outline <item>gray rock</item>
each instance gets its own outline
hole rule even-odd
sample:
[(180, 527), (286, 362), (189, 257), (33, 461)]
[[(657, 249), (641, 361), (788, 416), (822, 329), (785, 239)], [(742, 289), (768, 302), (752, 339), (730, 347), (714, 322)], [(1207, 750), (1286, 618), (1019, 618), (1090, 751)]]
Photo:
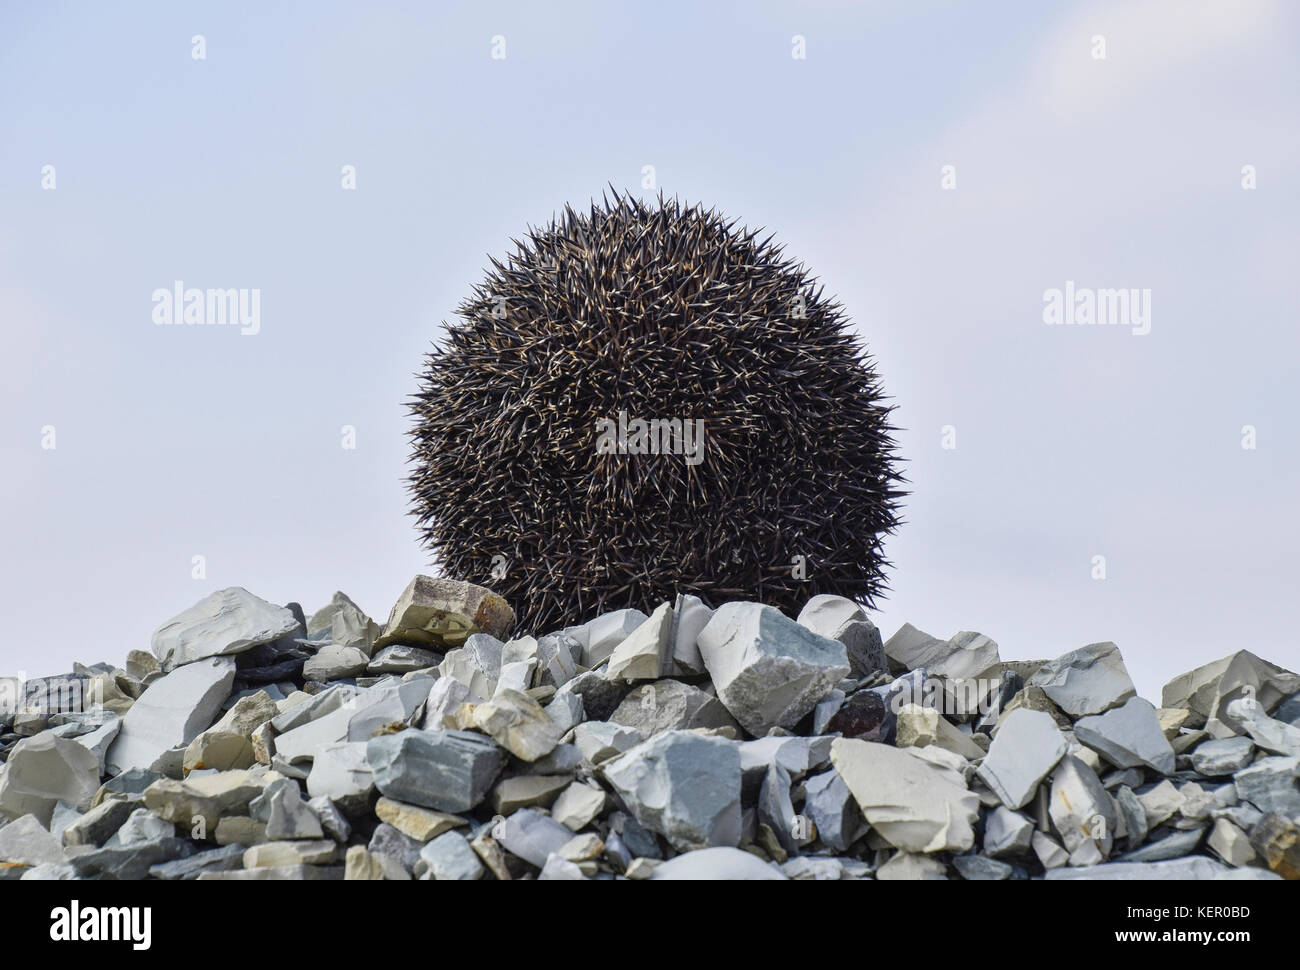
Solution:
[(1111, 800), (1094, 771), (1074, 756), (1065, 755), (1053, 775), (1049, 805), (1049, 812), (1053, 824), (1071, 858), (1082, 847), (1094, 847), (1101, 857), (1097, 861), (1103, 861), (1110, 853), (1118, 820)]
[(559, 795), (551, 807), (551, 816), (576, 833), (580, 831), (600, 815), (607, 803), (607, 796), (603, 789), (586, 782), (574, 781)]
[(563, 736), (583, 721), (584, 717), (583, 701), (580, 695), (573, 693), (558, 694), (544, 708), (546, 714), (556, 726)]
[(579, 675), (557, 690), (553, 702), (570, 693), (581, 697), (585, 719), (593, 721), (606, 721), (617, 707), (629, 690), (628, 685), (616, 683), (606, 680), (599, 671), (589, 671)]
[(908, 852), (966, 851), (974, 845), (973, 825), (978, 815), (979, 797), (968, 790), (962, 774), (925, 758), (923, 752), (931, 749), (900, 749), (880, 743), (840, 738), (832, 743), (831, 761), (858, 803), (866, 820), (885, 841)]
[(454, 728), (456, 711), (463, 704), (470, 702), (472, 696), (469, 688), (456, 679), (441, 676), (434, 682), (425, 705), (422, 727), (427, 730)]
[(669, 678), (637, 687), (628, 694), (610, 717), (610, 721), (639, 731), (643, 738), (649, 738), (664, 731), (681, 729), (739, 727), (722, 703), (714, 696), (694, 686)]
[(505, 643), (490, 635), (481, 633), (469, 636), (462, 647), (449, 651), (444, 657), (438, 668), (440, 682), (449, 680), (462, 685), (466, 688), (469, 700), (476, 703), (491, 698), (496, 691), (501, 672)]
[(45, 863), (60, 864), (66, 861), (65, 853), (57, 838), (50, 834), (35, 815), (25, 814), (0, 828), (0, 863), (14, 863), (33, 866)]
[(620, 642), (611, 653), (605, 673), (606, 678), (612, 681), (632, 682), (658, 679), (670, 671), (672, 664), (671, 641), (673, 622), (671, 603), (665, 602), (658, 606), (648, 618)]
[(344, 877), (345, 866), (306, 865), (283, 865), (281, 866), (266, 866), (249, 869), (233, 869), (229, 870), (205, 869), (196, 876), (198, 881), (277, 881), (298, 882), (306, 880), (342, 881)]
[(149, 768), (171, 749), (185, 746), (212, 723), (230, 691), (237, 670), (233, 658), (216, 656), (187, 663), (152, 682), (123, 718), (119, 733), (108, 749), (105, 764), (111, 772), (116, 773), (132, 768)]
[(1202, 742), (1192, 752), (1190, 756), (1193, 769), (1199, 774), (1208, 777), (1220, 777), (1234, 774), (1250, 764), (1254, 751), (1254, 742), (1248, 737), (1234, 737), (1222, 739), (1213, 739)]
[(414, 646), (396, 644), (379, 650), (370, 660), (366, 668), (367, 673), (374, 675), (388, 673), (404, 673), (438, 666), (442, 660), (442, 655)]
[(1300, 729), (1285, 722), (1271, 718), (1264, 714), (1260, 705), (1251, 698), (1241, 698), (1228, 702), (1226, 712), (1254, 741), (1259, 748), (1272, 754), (1287, 756), (1300, 756)]
[(223, 872), (242, 868), (245, 849), (243, 845), (233, 844), (199, 852), (191, 856), (152, 865), (147, 872), (151, 878), (170, 881), (195, 879), (203, 872)]
[(1193, 716), (1188, 727), (1199, 727), (1203, 724), (1210, 728), (1213, 737), (1225, 737), (1242, 732), (1226, 712), (1226, 705), (1232, 700), (1245, 696), (1252, 696), (1266, 714), (1271, 712), (1287, 697), (1300, 691), (1300, 677), (1260, 658), (1249, 651), (1242, 650), (1174, 678), (1164, 686), (1161, 707), (1189, 709)]
[(1014, 867), (1004, 862), (978, 855), (960, 855), (953, 858), (953, 865), (964, 879), (968, 881), (993, 881), (1010, 879)]
[(618, 645), (648, 618), (642, 611), (635, 609), (623, 609), (600, 615), (579, 628), (567, 631), (584, 646), (580, 660), (582, 666), (592, 669), (608, 659)]
[(452, 880), (469, 881), (481, 879), (486, 871), (467, 839), (458, 831), (448, 831), (434, 838), (423, 846), (419, 854), (420, 865), (416, 867), (418, 872), (428, 872), (428, 878), (436, 880)]
[(1300, 758), (1275, 756), (1263, 758), (1233, 775), (1237, 793), (1240, 798), (1249, 802), (1264, 813), (1276, 813), (1287, 816), (1300, 817)]
[(349, 647), (333, 644), (327, 644), (305, 662), (303, 669), (303, 678), (308, 681), (325, 682), (354, 677), (366, 671), (371, 658), (364, 651), (356, 647)]
[(861, 811), (845, 783), (836, 771), (832, 770), (811, 777), (805, 784), (805, 798), (803, 813), (814, 823), (818, 837), (827, 847), (840, 852), (846, 852), (854, 842), (866, 832), (867, 827)]
[(308, 840), (321, 839), (324, 834), (319, 819), (302, 797), (298, 782), (292, 779), (284, 778), (270, 782), (259, 796), (249, 803), (249, 817), (266, 825), (266, 837), (271, 840)]
[(1149, 831), (1149, 827), (1146, 811), (1142, 803), (1132, 790), (1126, 786), (1120, 786), (1116, 791), (1114, 796), (1123, 820), (1129, 849), (1135, 848), (1144, 842)]
[(81, 877), (135, 881), (145, 878), (152, 866), (193, 855), (194, 847), (185, 839), (164, 837), (125, 846), (108, 846), (72, 856), (70, 862)]
[(19, 878), (23, 881), (63, 881), (80, 879), (80, 877), (75, 867), (67, 863), (42, 863), (24, 870)]
[(741, 775), (739, 754), (729, 741), (685, 731), (669, 731), (645, 741), (602, 769), (604, 776), (639, 823), (667, 838), (679, 850), (738, 844), (741, 832)]
[(0, 779), (0, 814), (15, 818), (31, 812), (43, 826), (50, 823), (56, 804), (63, 801), (81, 811), (89, 809), (100, 782), (98, 760), (92, 752), (75, 740), (65, 739), (47, 732), (17, 742), (10, 751)]
[(65, 846), (82, 845), (101, 846), (119, 830), (133, 812), (137, 802), (124, 799), (113, 799), (102, 802), (82, 815), (62, 831), (62, 841)]
[(769, 768), (763, 780), (757, 804), (758, 820), (771, 831), (785, 852), (792, 855), (797, 854), (801, 846), (812, 841), (811, 833), (803, 830), (802, 821), (807, 816), (797, 817), (791, 799), (791, 781), (789, 773), (774, 763)]
[[(406, 681), (386, 682), (360, 691), (346, 690), (334, 695), (338, 700), (314, 708), (310, 714), (316, 715), (302, 723), (297, 719), (290, 720), (295, 726), (276, 737), (275, 748), (277, 757), (289, 764), (312, 759), (324, 746), (343, 741), (366, 741), (383, 725), (397, 721), (407, 721), (426, 700), (433, 682), (423, 676)], [(293, 708), (288, 714), (295, 715), (300, 708)]]
[(515, 626), (515, 614), (504, 599), (486, 588), (462, 581), (417, 575), (399, 597), (390, 614), (382, 636), (374, 644), (380, 648), (396, 642), (434, 649), (449, 649), (461, 646), (471, 634), (483, 632), (503, 640), (509, 637)]
[(780, 869), (741, 849), (729, 847), (712, 847), (682, 854), (656, 866), (650, 876), (650, 880), (783, 880), (787, 878)]
[(1157, 862), (1116, 862), (1077, 868), (1059, 868), (1048, 871), (1044, 877), (1049, 880), (1070, 880), (1087, 879), (1110, 880), (1166, 880), (1179, 881), (1217, 878), (1229, 870), (1223, 864), (1204, 856), (1190, 856), (1180, 859)]
[(819, 594), (809, 599), (795, 621), (814, 633), (840, 642), (845, 645), (851, 677), (862, 678), (888, 668), (880, 633), (859, 605), (844, 597), (831, 594)]
[(420, 853), (424, 846), (422, 842), (407, 835), (388, 823), (381, 823), (375, 827), (366, 850), (382, 864), (387, 878), (410, 879), (420, 860)]
[(323, 640), (344, 647), (354, 647), (360, 649), (369, 656), (380, 633), (380, 627), (342, 592), (335, 592), (330, 603), (313, 614), (306, 624), (307, 635), (310, 640), (319, 641)]
[(1018, 707), (1007, 715), (990, 746), (988, 754), (977, 770), (977, 774), (1008, 808), (1018, 809), (1029, 803), (1042, 781), (1066, 753), (1068, 743), (1049, 714)]
[(791, 727), (804, 717), (850, 670), (844, 645), (806, 630), (774, 608), (755, 603), (734, 602), (723, 605), (699, 634), (698, 645), (722, 703), (751, 734), (762, 736), (774, 726)]
[(373, 773), (375, 786), (385, 795), (396, 800), (448, 812), (458, 813), (468, 811), (483, 802), (504, 765), (503, 750), (492, 741), (478, 734), (460, 731), (424, 731), (412, 729), (371, 739), (367, 747), (367, 761)]
[(562, 686), (577, 675), (582, 646), (578, 640), (564, 633), (553, 633), (537, 639), (538, 680), (539, 685)]
[(367, 808), (374, 789), (374, 777), (367, 758), (367, 742), (336, 742), (325, 746), (317, 752), (306, 782), (308, 794), (313, 798), (327, 798), (349, 815), (355, 817)]
[(993, 858), (1017, 858), (1029, 855), (1032, 849), (1033, 822), (1019, 813), (1011, 810), (1003, 805), (998, 805), (990, 812), (985, 821), (983, 845), (983, 853)]
[(1120, 857), (1115, 861), (1126, 862), (1148, 863), (1180, 858), (1192, 854), (1196, 850), (1205, 834), (1205, 829), (1201, 827), (1192, 830), (1175, 832), (1163, 838), (1145, 845)]
[(633, 748), (644, 740), (639, 731), (610, 722), (600, 721), (585, 721), (574, 728), (574, 742), (586, 763), (596, 766)]
[(928, 661), (941, 657), (946, 647), (945, 641), (927, 634), (908, 623), (904, 624), (883, 646), (891, 671), (895, 673), (903, 673), (927, 666)]
[(1175, 755), (1161, 728), (1154, 707), (1146, 700), (1132, 696), (1127, 702), (1102, 714), (1080, 718), (1074, 725), (1074, 732), (1079, 741), (1098, 752), (1112, 764), (1121, 768), (1144, 766), (1165, 775), (1172, 774), (1175, 769)]
[(1102, 713), (1123, 703), (1135, 694), (1135, 689), (1115, 643), (1104, 642), (1091, 644), (1045, 663), (1028, 681), (1026, 686), (1037, 686), (1064, 712), (1074, 718)]
[(494, 827), (494, 838), (507, 851), (539, 869), (545, 865), (549, 856), (560, 851), (573, 837), (573, 832), (567, 827), (535, 809), (523, 809), (514, 813)]
[(146, 808), (140, 807), (133, 810), (120, 827), (104, 842), (105, 846), (127, 846), (176, 836), (176, 827), (172, 822), (159, 818)]
[(279, 639), (298, 628), (298, 620), (290, 610), (267, 602), (239, 587), (232, 587), (214, 592), (160, 626), (152, 635), (151, 650), (166, 668), (175, 668), (207, 658), (236, 654)]
[(712, 617), (713, 611), (697, 596), (678, 593), (673, 608), (673, 627), (671, 641), (671, 649), (675, 674), (701, 674), (706, 671), (699, 650), (697, 640), (699, 633)]

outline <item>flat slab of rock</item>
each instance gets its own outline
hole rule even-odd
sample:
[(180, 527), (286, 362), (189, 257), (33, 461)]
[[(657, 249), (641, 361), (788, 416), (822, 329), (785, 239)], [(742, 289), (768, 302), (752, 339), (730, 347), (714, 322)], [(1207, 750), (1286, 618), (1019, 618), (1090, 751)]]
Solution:
[(643, 742), (603, 769), (604, 775), (637, 821), (668, 839), (679, 850), (738, 845), (741, 833), (741, 772), (739, 755), (731, 741), (687, 731), (669, 731)]
[(985, 758), (976, 773), (1009, 809), (1020, 809), (1032, 799), (1042, 781), (1066, 753), (1068, 743), (1049, 714), (1020, 707), (1011, 712), (1001, 724)]
[(1219, 878), (1230, 871), (1227, 866), (1206, 856), (1192, 856), (1187, 858), (1157, 862), (1115, 862), (1083, 867), (1060, 868), (1049, 870), (1044, 877), (1049, 880), (1190, 880)]
[(34, 815), (24, 815), (0, 828), (0, 863), (12, 863), (33, 866), (44, 864), (57, 864), (66, 862), (65, 854), (59, 840), (53, 836)]
[(359, 648), (368, 655), (372, 653), (374, 643), (380, 634), (380, 627), (342, 592), (335, 592), (330, 603), (313, 614), (306, 625), (308, 639), (315, 641), (323, 640), (342, 646)]
[(756, 736), (763, 736), (773, 727), (793, 727), (850, 671), (844, 644), (813, 633), (771, 607), (755, 603), (734, 602), (722, 605), (699, 634), (698, 643), (703, 659), (723, 704), (745, 729)]
[(649, 618), (640, 610), (629, 608), (602, 614), (583, 625), (565, 631), (579, 641), (582, 648), (580, 664), (591, 670), (610, 657), (614, 650), (623, 640)]
[(699, 728), (737, 727), (736, 722), (718, 698), (694, 686), (670, 678), (637, 687), (628, 694), (610, 716), (609, 721), (638, 730), (645, 739), (668, 730)]
[(1199, 774), (1208, 777), (1219, 777), (1233, 774), (1249, 765), (1253, 759), (1254, 743), (1250, 737), (1235, 737), (1224, 739), (1212, 739), (1204, 741), (1192, 750), (1190, 757), (1193, 769)]
[(160, 626), (152, 635), (151, 648), (155, 656), (166, 666), (177, 667), (210, 657), (236, 654), (279, 639), (298, 629), (298, 620), (290, 610), (270, 603), (239, 587), (232, 587), (214, 592)]
[(894, 846), (909, 852), (966, 851), (974, 845), (973, 825), (978, 815), (979, 797), (968, 790), (961, 774), (927, 760), (915, 753), (918, 749), (900, 749), (882, 743), (838, 738), (831, 745), (831, 761), (858, 803), (867, 821), (880, 836)]
[[(1284, 699), (1300, 690), (1300, 675), (1285, 670), (1244, 649), (1174, 678), (1163, 687), (1162, 706), (1168, 708), (1184, 708), (1192, 711), (1193, 719), (1188, 726), (1197, 727), (1221, 720), (1220, 716), (1226, 703), (1249, 693), (1266, 713), (1273, 711)], [(1225, 737), (1237, 733), (1235, 724), (1227, 723), (1225, 731), (1211, 731), (1215, 737)]]
[(508, 639), (516, 624), (515, 613), (504, 599), (487, 588), (462, 581), (417, 575), (399, 597), (391, 611), (384, 632), (374, 644), (379, 648), (394, 644), (406, 644), (438, 650), (445, 650), (461, 646), (471, 634), (483, 632), (502, 640)]
[(1136, 691), (1116, 645), (1110, 641), (1088, 645), (1044, 663), (1025, 686), (1037, 686), (1064, 712), (1075, 718), (1102, 713), (1123, 703), (1135, 695)]
[(558, 744), (563, 732), (538, 703), (525, 693), (508, 688), (499, 691), (491, 700), (474, 707), (474, 723), (513, 755), (527, 762), (534, 762), (553, 751)]
[(671, 671), (672, 662), (671, 643), (673, 624), (671, 603), (664, 602), (642, 623), (622, 640), (611, 652), (605, 674), (610, 681), (633, 682), (658, 679)]
[(1121, 768), (1146, 767), (1165, 775), (1172, 774), (1175, 769), (1175, 754), (1161, 727), (1155, 708), (1143, 698), (1132, 697), (1120, 706), (1113, 708), (1102, 714), (1083, 717), (1074, 723), (1074, 732), (1079, 741), (1098, 752), (1112, 764)]
[(167, 750), (186, 745), (212, 724), (230, 692), (236, 673), (235, 660), (228, 657), (210, 657), (175, 668), (169, 673), (152, 682), (123, 718), (119, 733), (108, 749), (105, 762), (110, 772), (118, 773), (129, 768), (150, 768)]

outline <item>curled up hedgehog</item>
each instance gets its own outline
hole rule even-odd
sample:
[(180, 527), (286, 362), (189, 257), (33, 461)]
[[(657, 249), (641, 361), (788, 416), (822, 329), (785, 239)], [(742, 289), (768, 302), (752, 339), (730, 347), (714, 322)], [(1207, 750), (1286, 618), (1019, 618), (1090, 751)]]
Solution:
[(580, 214), (567, 206), (561, 218), (528, 233), (473, 291), (426, 360), (411, 407), (415, 420), (409, 489), (421, 536), (447, 574), (493, 588), (513, 605), (523, 630), (545, 631), (624, 606), (648, 611), (679, 593), (698, 595), (708, 604), (752, 598), (793, 613), (813, 594), (836, 593), (869, 606), (886, 589), (882, 539), (897, 527), (900, 492), (890, 415), (870, 358), (841, 309), (780, 247), (712, 211), (662, 198), (650, 203), (615, 193)]

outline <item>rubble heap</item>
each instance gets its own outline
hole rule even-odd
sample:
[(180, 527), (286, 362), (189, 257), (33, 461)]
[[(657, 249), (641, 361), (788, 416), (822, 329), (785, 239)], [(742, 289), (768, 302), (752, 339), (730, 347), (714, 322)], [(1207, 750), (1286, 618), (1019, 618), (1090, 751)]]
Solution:
[(380, 627), (342, 593), (309, 617), (294, 603), (279, 607), (237, 587), (214, 592), (157, 629), (150, 651), (132, 650), (121, 667), (100, 663), (57, 677), (0, 682), (0, 879), (855, 879), (1300, 878), (1300, 677), (1243, 650), (1170, 680), (1158, 707), (1138, 696), (1115, 644), (1094, 643), (1047, 661), (1005, 661), (992, 638), (970, 631), (941, 640), (906, 624), (886, 642), (859, 606), (838, 596), (814, 596), (794, 620), (763, 603), (730, 602), (715, 610), (685, 594), (651, 612), (620, 610), (547, 635), (514, 637), (515, 614), (500, 596), (470, 583), (417, 576)]

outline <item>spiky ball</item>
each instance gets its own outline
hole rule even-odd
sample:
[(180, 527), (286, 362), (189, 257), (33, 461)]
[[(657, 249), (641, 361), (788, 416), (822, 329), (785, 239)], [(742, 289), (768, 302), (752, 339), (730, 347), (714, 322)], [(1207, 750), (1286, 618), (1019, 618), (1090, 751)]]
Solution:
[[(694, 593), (710, 604), (750, 597), (794, 613), (812, 594), (838, 593), (868, 605), (885, 588), (882, 538), (898, 524), (899, 482), (889, 416), (869, 355), (849, 329), (843, 309), (777, 246), (715, 213), (661, 198), (650, 204), (616, 194), (581, 215), (567, 206), (562, 218), (527, 234), (460, 307), (442, 342), (428, 355), (411, 407), (415, 420), (410, 488), (422, 537), (448, 574), (491, 587), (513, 604), (523, 629), (542, 631), (584, 620), (603, 610), (632, 606), (648, 611), (677, 592)], [(648, 447), (636, 420), (703, 421), (702, 446), (690, 453), (687, 431), (700, 425), (654, 425), (658, 453), (621, 453)]]

